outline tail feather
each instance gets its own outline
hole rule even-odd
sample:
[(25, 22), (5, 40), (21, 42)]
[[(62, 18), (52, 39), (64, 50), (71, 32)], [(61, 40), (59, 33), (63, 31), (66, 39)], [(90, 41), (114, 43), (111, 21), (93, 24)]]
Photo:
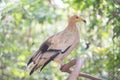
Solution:
[(32, 64), (34, 57), (39, 53), (33, 53), (35, 54), (32, 54), (27, 64), (28, 67), (31, 62)]
[(27, 64), (27, 67), (30, 71), (30, 76), (35, 70), (35, 69), (37, 66), (40, 60), (41, 55), (40, 55), (39, 51), (38, 53), (34, 53), (29, 60)]
[(44, 55), (39, 53), (37, 54), (36, 54), (32, 56), (31, 57), (28, 62), (27, 64), (27, 68), (30, 70), (30, 74), (31, 76), (33, 72), (37, 70), (40, 66), (44, 65), (44, 64), (47, 60), (45, 57), (43, 60), (42, 55)]
[(27, 64), (27, 66), (32, 62), (32, 58), (30, 58)]
[(40, 54), (40, 53), (36, 55), (33, 59), (33, 60), (35, 64), (39, 62), (42, 57), (43, 54)]
[(33, 72), (34, 72), (37, 65), (36, 65), (31, 69), (30, 74), (31, 76)]
[(31, 57), (28, 62), (27, 65), (27, 67), (30, 63), (34, 62), (35, 64), (35, 61), (39, 56), (41, 53), (37, 51), (37, 52), (32, 55), (31, 56)]
[(47, 60), (48, 59), (40, 59), (40, 61), (34, 65), (30, 71), (30, 75), (35, 71), (41, 66), (45, 64)]
[(47, 55), (47, 52), (45, 57), (45, 54), (41, 54), (40, 52), (32, 56), (29, 60), (27, 64), (27, 66), (30, 71), (30, 75), (32, 75), (32, 73), (38, 69), (40, 66), (41, 68), (40, 72), (50, 61), (51, 63), (52, 59), (53, 61), (54, 59), (58, 54), (56, 54), (52, 55), (54, 54), (49, 55), (49, 52)]

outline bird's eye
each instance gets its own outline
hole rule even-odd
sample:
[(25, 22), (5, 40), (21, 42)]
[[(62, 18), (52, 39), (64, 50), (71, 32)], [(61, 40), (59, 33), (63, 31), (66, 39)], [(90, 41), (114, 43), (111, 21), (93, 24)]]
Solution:
[(76, 20), (77, 19), (80, 17), (76, 16)]

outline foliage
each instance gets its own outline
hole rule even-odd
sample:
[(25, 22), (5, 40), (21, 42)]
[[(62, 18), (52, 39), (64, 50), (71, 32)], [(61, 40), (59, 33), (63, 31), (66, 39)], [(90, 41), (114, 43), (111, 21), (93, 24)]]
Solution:
[[(36, 72), (31, 76), (30, 77), (26, 69), (26, 64), (31, 54), (35, 52), (43, 41), (50, 36), (54, 34), (59, 31), (63, 30), (64, 28), (65, 27), (62, 27), (67, 25), (67, 20), (68, 16), (75, 14), (78, 14), (83, 17), (87, 20), (87, 24), (86, 25), (82, 23), (78, 24), (80, 32), (81, 38), (80, 40), (81, 42), (77, 49), (75, 49), (72, 53), (65, 61), (66, 62), (76, 57), (78, 57), (86, 59), (86, 62), (82, 71), (104, 79), (105, 80), (118, 80), (120, 77), (120, 42), (120, 7), (120, 1), (118, 0), (61, 0), (7, 0), (1, 0), (0, 3), (0, 58), (0, 80), (40, 80), (38, 79), (45, 80), (63, 80), (67, 78), (68, 74), (65, 74), (59, 71), (59, 66), (52, 62), (40, 73), (39, 71)], [(82, 80), (84, 80), (83, 77)], [(84, 27), (81, 26), (86, 26)]]

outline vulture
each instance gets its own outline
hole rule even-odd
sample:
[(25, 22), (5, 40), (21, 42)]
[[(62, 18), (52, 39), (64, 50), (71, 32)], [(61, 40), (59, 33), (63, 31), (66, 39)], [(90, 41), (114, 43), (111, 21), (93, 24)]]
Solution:
[(67, 27), (62, 31), (57, 33), (50, 37), (45, 41), (43, 42), (39, 48), (30, 58), (27, 64), (27, 66), (30, 70), (30, 74), (29, 72), (30, 75), (39, 68), (40, 68), (41, 71), (49, 62), (53, 61), (57, 62), (61, 64), (66, 57), (71, 53), (71, 51), (77, 47), (79, 43), (80, 38), (78, 29), (76, 25), (77, 22), (87, 22), (84, 19), (76, 15), (74, 15), (69, 18)]

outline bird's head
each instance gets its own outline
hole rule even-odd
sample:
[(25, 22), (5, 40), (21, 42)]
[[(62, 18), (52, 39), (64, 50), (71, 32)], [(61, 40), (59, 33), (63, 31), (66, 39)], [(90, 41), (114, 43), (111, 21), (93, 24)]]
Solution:
[(82, 22), (82, 21), (86, 23), (86, 20), (76, 15), (74, 15), (69, 18), (69, 23), (73, 23)]

